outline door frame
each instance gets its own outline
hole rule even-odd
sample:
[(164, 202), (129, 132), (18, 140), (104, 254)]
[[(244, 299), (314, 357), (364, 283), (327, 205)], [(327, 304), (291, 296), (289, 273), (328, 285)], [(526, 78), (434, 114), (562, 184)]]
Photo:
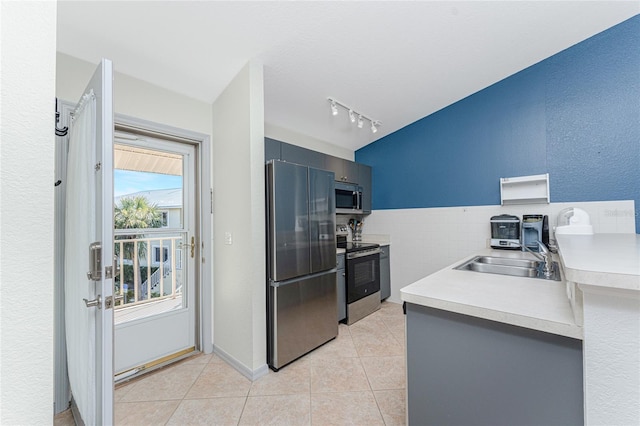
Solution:
[(195, 208), (197, 212), (196, 225), (199, 238), (199, 250), (200, 258), (195, 267), (197, 300), (196, 307), (196, 343), (199, 349), (205, 353), (211, 353), (213, 349), (213, 320), (212, 255), (212, 218), (211, 155), (210, 136), (205, 134), (116, 113), (115, 118), (115, 126), (127, 130), (143, 133), (159, 134), (168, 139), (191, 144), (196, 148), (196, 171), (195, 175), (197, 200)]
[[(160, 135), (166, 138), (193, 145), (196, 150), (196, 192), (198, 198), (196, 226), (199, 239), (199, 259), (195, 265), (197, 298), (196, 309), (196, 344), (198, 349), (207, 354), (213, 353), (213, 295), (212, 272), (213, 263), (212, 248), (212, 197), (211, 174), (211, 144), (209, 135), (116, 113), (114, 117), (115, 126), (139, 132)], [(54, 286), (54, 412), (57, 414), (69, 408), (70, 392), (68, 377), (64, 313), (64, 199), (66, 191), (66, 166), (68, 141), (69, 135), (56, 137), (55, 179), (61, 181), (55, 195), (55, 222), (56, 248)], [(70, 113), (74, 110), (75, 104), (65, 100), (58, 99), (58, 107), (60, 114), (59, 127), (69, 126)]]

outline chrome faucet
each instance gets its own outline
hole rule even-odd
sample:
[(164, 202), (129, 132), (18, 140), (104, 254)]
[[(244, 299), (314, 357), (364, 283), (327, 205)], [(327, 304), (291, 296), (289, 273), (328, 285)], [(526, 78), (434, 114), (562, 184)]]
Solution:
[[(543, 272), (546, 277), (550, 277), (553, 272), (553, 267), (552, 256), (549, 250), (545, 245), (545, 244), (540, 241), (535, 241), (538, 243), (539, 249), (542, 254), (544, 261), (544, 265)], [(534, 252), (530, 250), (532, 253)]]
[(520, 244), (516, 243), (510, 243), (510, 246), (514, 247), (518, 247), (522, 248), (531, 253), (537, 258), (543, 262), (544, 262), (543, 269), (543, 274), (548, 278), (553, 275), (553, 265), (552, 256), (548, 248), (540, 240), (535, 241), (538, 245), (540, 252), (535, 252), (525, 245)]

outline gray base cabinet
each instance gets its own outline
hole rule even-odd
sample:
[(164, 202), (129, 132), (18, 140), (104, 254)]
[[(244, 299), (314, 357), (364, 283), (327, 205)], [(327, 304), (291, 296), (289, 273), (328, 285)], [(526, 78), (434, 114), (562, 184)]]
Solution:
[(380, 289), (381, 301), (387, 298), (391, 295), (390, 280), (390, 246), (381, 246), (380, 261)]
[(346, 319), (346, 285), (345, 262), (345, 254), (337, 254), (337, 293), (338, 315), (338, 322), (342, 321)]
[(406, 308), (408, 419), (408, 425), (510, 425), (584, 425), (583, 393), (582, 341), (537, 331), (407, 303)]

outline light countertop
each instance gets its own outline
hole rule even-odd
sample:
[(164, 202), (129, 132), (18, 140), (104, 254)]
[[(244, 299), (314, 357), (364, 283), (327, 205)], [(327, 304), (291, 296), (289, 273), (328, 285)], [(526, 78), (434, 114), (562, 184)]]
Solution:
[(581, 284), (620, 289), (640, 291), (640, 234), (594, 234), (592, 235), (556, 235), (560, 256), (567, 280)]
[(344, 254), (345, 254), (346, 250), (347, 249), (341, 248), (337, 248), (337, 252), (336, 253), (337, 255)]
[(573, 338), (582, 339), (582, 328), (576, 324), (570, 302), (566, 293), (565, 282), (530, 278), (525, 278), (452, 269), (460, 264), (476, 255), (487, 255), (505, 257), (535, 259), (529, 252), (485, 249), (444, 268), (401, 289), (401, 297), (403, 301), (532, 329)]

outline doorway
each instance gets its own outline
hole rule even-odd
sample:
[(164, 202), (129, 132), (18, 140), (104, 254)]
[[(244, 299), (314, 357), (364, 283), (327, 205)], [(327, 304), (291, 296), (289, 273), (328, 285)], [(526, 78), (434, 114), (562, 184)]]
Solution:
[[(124, 138), (122, 146), (135, 145), (135, 138), (149, 138), (160, 141), (173, 142), (193, 150), (193, 176), (189, 191), (193, 192), (192, 205), (195, 219), (191, 224), (194, 231), (176, 245), (175, 268), (182, 267), (188, 255), (193, 263), (192, 273), (195, 280), (195, 288), (191, 295), (194, 299), (191, 303), (186, 296), (186, 304), (194, 309), (195, 315), (189, 335), (193, 345), (183, 345), (187, 349), (211, 353), (213, 349), (212, 274), (212, 252), (211, 239), (212, 219), (210, 170), (211, 156), (210, 137), (204, 134), (115, 113), (115, 132)], [(65, 329), (64, 268), (64, 246), (65, 220), (64, 203), (66, 187), (66, 167), (68, 151), (68, 135), (59, 135), (56, 139), (56, 185), (60, 187), (56, 194), (56, 219), (55, 336), (54, 362), (55, 366), (55, 413), (60, 413), (69, 407), (70, 390), (68, 376)], [(156, 275), (165, 275), (164, 262), (169, 259), (170, 244), (163, 241), (161, 248), (159, 242), (151, 244), (151, 261), (157, 260), (152, 268), (151, 276), (163, 264), (163, 270)], [(132, 368), (122, 367), (127, 374), (119, 376), (118, 380), (170, 362), (174, 353)], [(59, 100), (60, 116), (60, 127), (69, 126), (71, 114), (75, 107), (74, 103)], [(157, 233), (174, 231), (177, 225), (169, 210), (162, 218), (167, 226)], [(158, 284), (154, 288), (164, 296), (173, 285), (171, 276), (167, 274), (163, 277), (162, 292)], [(193, 241), (194, 255), (191, 259), (191, 236), (195, 237)], [(137, 341), (129, 346), (134, 349), (141, 344)], [(180, 288), (176, 275), (176, 291)], [(155, 330), (154, 334), (162, 334), (163, 330)], [(166, 152), (162, 147), (155, 151)], [(177, 357), (185, 356), (182, 350)], [(189, 244), (188, 250), (184, 247), (184, 243)], [(114, 305), (119, 305), (121, 301), (115, 301)], [(128, 140), (126, 134), (133, 135)], [(173, 155), (185, 155), (179, 152)], [(122, 284), (128, 283), (123, 279)]]
[(198, 350), (196, 312), (199, 277), (195, 262), (200, 256), (200, 234), (198, 224), (196, 186), (196, 147), (189, 142), (170, 140), (162, 135), (116, 130), (114, 144), (114, 243), (115, 263), (120, 267), (114, 275), (114, 370), (117, 381)]

